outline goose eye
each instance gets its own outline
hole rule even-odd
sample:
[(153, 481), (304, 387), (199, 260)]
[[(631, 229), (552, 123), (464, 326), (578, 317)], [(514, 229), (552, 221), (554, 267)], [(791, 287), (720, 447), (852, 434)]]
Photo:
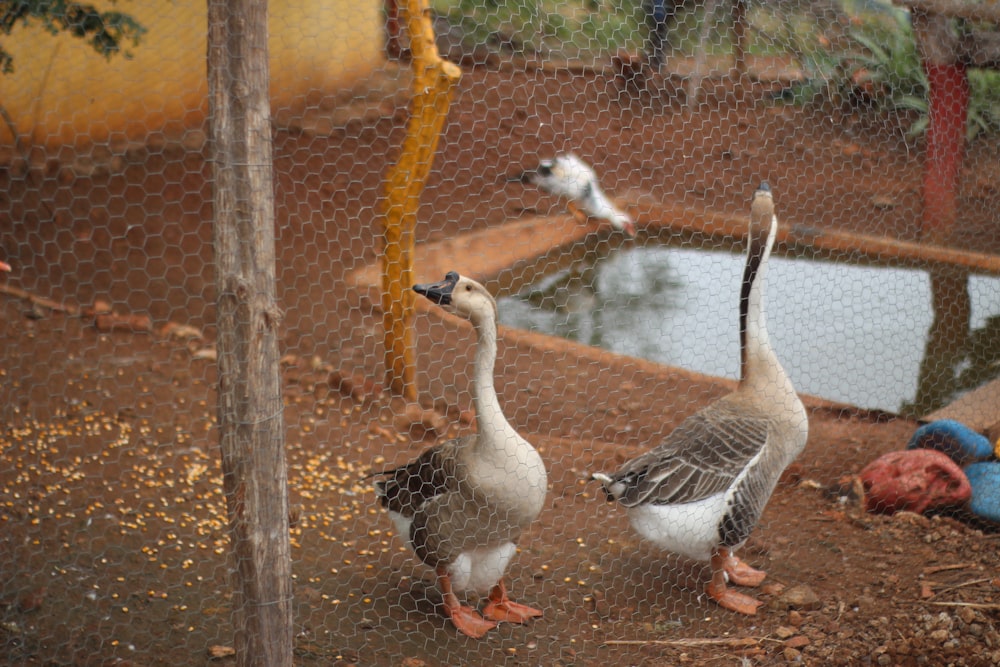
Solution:
[(552, 172), (551, 168), (547, 165), (543, 165), (538, 168), (538, 173), (544, 176), (549, 176)]

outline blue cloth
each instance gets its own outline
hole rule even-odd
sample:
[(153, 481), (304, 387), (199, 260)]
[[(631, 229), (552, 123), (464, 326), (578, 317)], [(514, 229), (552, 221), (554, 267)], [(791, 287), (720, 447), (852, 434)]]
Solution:
[(946, 454), (960, 466), (965, 466), (971, 463), (988, 460), (993, 457), (993, 449), (988, 439), (962, 423), (952, 420), (938, 420), (921, 426), (914, 434), (908, 444), (907, 449), (925, 448), (940, 451)]

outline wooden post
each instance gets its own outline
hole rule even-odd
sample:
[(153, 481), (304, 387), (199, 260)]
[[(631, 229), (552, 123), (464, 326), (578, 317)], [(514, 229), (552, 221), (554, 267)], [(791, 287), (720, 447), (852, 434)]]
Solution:
[[(943, 245), (949, 241), (957, 218), (957, 193), (965, 148), (965, 139), (970, 90), (958, 35), (950, 16), (931, 10), (913, 9), (912, 22), (919, 52), (929, 82), (929, 122), (923, 180), (923, 206), (921, 241)], [(953, 268), (932, 267), (929, 272), (931, 284), (934, 315), (918, 377), (918, 388), (912, 409), (918, 415), (934, 409), (953, 392), (958, 365), (964, 357), (969, 334), (971, 306), (967, 273)]]
[(923, 181), (923, 211), (921, 239), (932, 243), (941, 244), (947, 241), (957, 217), (956, 196), (964, 154), (967, 114), (970, 94), (965, 65), (960, 55), (960, 40), (952, 25), (952, 17), (922, 10), (913, 10), (912, 22), (919, 52), (929, 82), (929, 123)]
[(447, 116), (454, 88), (460, 78), (460, 69), (438, 55), (426, 0), (407, 0), (401, 7), (410, 33), (414, 86), (411, 115), (399, 160), (390, 170), (387, 178), (384, 229), (382, 292), (383, 322), (385, 345), (386, 382), (392, 392), (412, 400), (417, 398), (412, 338), (413, 272), (414, 230), (420, 197), (428, 176), (442, 128)]
[(218, 298), (218, 413), (224, 489), (227, 502), (231, 543), (232, 606), (237, 666), (292, 667), (291, 577), (286, 468), (278, 348), (279, 311), (275, 296), (274, 202), (270, 116), (267, 11), (267, 0), (208, 0), (208, 28), (209, 133), (213, 166), (214, 241)]

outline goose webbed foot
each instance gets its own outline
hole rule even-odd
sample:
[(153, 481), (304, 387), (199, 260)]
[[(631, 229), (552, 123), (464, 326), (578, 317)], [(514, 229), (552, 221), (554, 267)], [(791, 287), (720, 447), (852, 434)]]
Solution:
[(489, 600), (484, 610), (484, 615), (488, 618), (500, 622), (524, 623), (533, 618), (542, 617), (542, 611), (522, 604), (516, 603), (509, 599), (502, 578), (492, 590), (489, 596)]
[(751, 567), (727, 550), (722, 550), (720, 554), (724, 557), (723, 569), (728, 577), (729, 582), (743, 586), (755, 587), (760, 585), (766, 577), (766, 572)]
[[(720, 549), (713, 553), (711, 561), (712, 571), (712, 579), (706, 589), (707, 594), (721, 606), (732, 611), (748, 615), (755, 615), (761, 602), (752, 597), (741, 593), (728, 587), (726, 581), (727, 576), (735, 583), (743, 585), (758, 585), (766, 575), (762, 572), (749, 567), (730, 554), (727, 549)], [(743, 584), (736, 579), (741, 577), (746, 581), (755, 581), (755, 584)], [(738, 576), (734, 579), (731, 569), (736, 570)]]
[(761, 602), (750, 596), (746, 595), (728, 587), (723, 583), (721, 587), (717, 587), (713, 581), (708, 586), (706, 590), (707, 594), (721, 606), (735, 612), (747, 615), (755, 615)]
[(443, 594), (444, 612), (459, 632), (473, 638), (481, 638), (490, 630), (496, 627), (497, 623), (491, 620), (484, 619), (478, 612), (470, 607), (462, 605), (453, 591), (449, 575), (444, 571), (439, 569), (437, 574), (440, 588)]
[(473, 638), (481, 638), (490, 630), (496, 627), (497, 622), (485, 619), (481, 616), (472, 608), (458, 604), (457, 599), (454, 606), (445, 605), (445, 613), (459, 632)]

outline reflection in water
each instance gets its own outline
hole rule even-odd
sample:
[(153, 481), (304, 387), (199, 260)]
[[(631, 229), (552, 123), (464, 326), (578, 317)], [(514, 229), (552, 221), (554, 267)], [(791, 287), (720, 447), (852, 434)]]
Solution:
[(956, 392), (957, 368), (965, 356), (970, 328), (972, 307), (968, 286), (968, 277), (966, 273), (952, 269), (938, 269), (930, 272), (932, 310), (934, 317), (928, 333), (924, 356), (919, 369), (916, 396), (912, 403), (903, 404), (903, 412), (915, 415), (926, 414), (940, 406), (942, 397), (950, 397)]
[[(977, 276), (954, 278), (949, 286), (938, 285), (938, 318), (932, 316), (932, 281), (926, 271), (861, 266), (773, 257), (769, 265), (766, 299), (772, 340), (795, 386), (805, 393), (869, 408), (896, 411), (906, 409), (923, 414), (951, 399), (956, 391), (968, 389), (999, 375), (1000, 279)], [(654, 246), (622, 248), (594, 253), (567, 269), (552, 273), (514, 297), (501, 298), (500, 311), (503, 324), (547, 332), (617, 352), (712, 375), (736, 378), (740, 367), (736, 326), (737, 298), (743, 254)], [(969, 308), (962, 307), (961, 292), (966, 290)], [(925, 356), (925, 348), (939, 353)]]

